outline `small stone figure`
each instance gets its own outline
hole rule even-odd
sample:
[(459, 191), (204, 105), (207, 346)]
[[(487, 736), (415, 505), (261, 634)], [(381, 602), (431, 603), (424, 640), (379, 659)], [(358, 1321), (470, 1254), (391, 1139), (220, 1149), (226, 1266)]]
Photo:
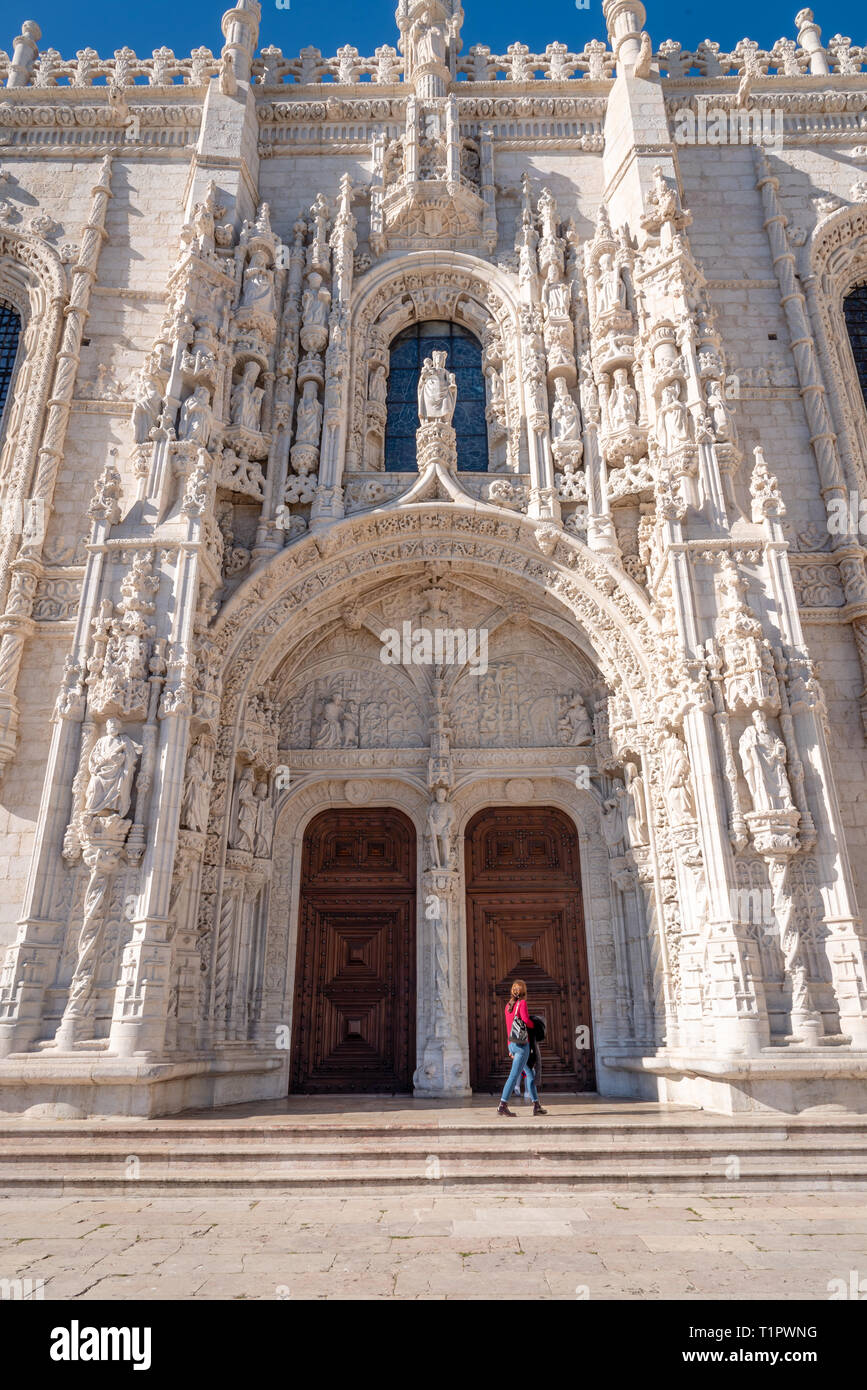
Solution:
[(448, 868), (451, 860), (451, 844), (452, 832), (456, 814), (453, 806), (447, 798), (447, 789), (441, 786), (436, 789), (435, 798), (430, 804), (428, 811), (428, 823), (432, 862), (436, 868)]
[(573, 691), (565, 699), (559, 722), (559, 730), (561, 742), (570, 746), (583, 746), (593, 741), (593, 727), (583, 699), (577, 691)]
[(632, 846), (644, 845), (648, 843), (648, 829), (647, 808), (643, 777), (635, 763), (626, 763), (624, 770), (626, 791), (628, 796), (626, 819), (629, 841)]
[(245, 767), (237, 786), (235, 802), (234, 829), (230, 841), (231, 848), (253, 853), (259, 805), (254, 788), (253, 769), (249, 765)]
[(152, 378), (146, 376), (140, 378), (134, 390), (134, 401), (132, 413), (132, 424), (135, 444), (147, 443), (151, 431), (159, 421), (162, 393), (158, 385)]
[(182, 403), (179, 420), (178, 438), (196, 443), (206, 448), (210, 435), (212, 421), (208, 387), (198, 386), (191, 395)]
[(684, 744), (676, 733), (672, 732), (666, 737), (662, 747), (663, 779), (668, 810), (671, 824), (677, 826), (695, 817), (695, 805), (691, 782), (691, 772), (688, 754)]
[(614, 429), (623, 429), (635, 424), (637, 420), (638, 408), (638, 399), (636, 391), (629, 383), (628, 374), (626, 368), (617, 368), (614, 373), (614, 385), (609, 403), (611, 423)]
[(85, 799), (85, 811), (91, 815), (111, 815), (126, 816), (130, 806), (137, 749), (131, 738), (122, 733), (120, 721), (111, 717), (107, 722), (105, 734), (97, 740), (88, 759), (88, 769), (90, 776)]
[(254, 794), (257, 802), (257, 809), (254, 844), (254, 853), (257, 858), (270, 858), (272, 846), (274, 826), (274, 810), (270, 791), (267, 781), (261, 781), (256, 785)]
[(315, 381), (309, 380), (304, 383), (303, 394), (298, 404), (297, 411), (295, 442), (318, 446), (320, 442), (323, 412), (323, 408), (318, 398), (318, 389)]
[(457, 398), (457, 387), (455, 375), (446, 369), (447, 352), (441, 350), (435, 352), (425, 360), (420, 376), (418, 387), (418, 407), (420, 421), (437, 420), (450, 424), (453, 416)]
[(231, 396), (232, 424), (256, 433), (259, 429), (261, 407), (265, 389), (254, 386), (260, 371), (259, 365), (254, 361), (247, 361), (242, 377), (233, 388)]
[(614, 263), (613, 257), (609, 254), (604, 254), (600, 260), (600, 277), (597, 301), (597, 306), (600, 313), (614, 309), (626, 307), (626, 289), (619, 269)]
[(787, 755), (784, 742), (770, 730), (765, 713), (757, 708), (752, 714), (752, 723), (741, 736), (738, 747), (745, 777), (748, 784), (754, 811), (763, 812), (794, 809), (791, 790), (786, 770)]
[(672, 453), (689, 440), (689, 432), (688, 413), (681, 399), (681, 384), (676, 380), (663, 387), (659, 416), (659, 441), (664, 453)]
[(552, 411), (552, 442), (556, 447), (580, 441), (581, 429), (579, 412), (563, 377), (557, 377), (555, 384), (555, 399)]
[(244, 273), (243, 287), (240, 305), (240, 309), (252, 309), (272, 317), (276, 314), (276, 305), (273, 278), (273, 272), (269, 269), (266, 254), (261, 250), (255, 250), (251, 256), (248, 266)]
[(210, 795), (210, 784), (205, 765), (205, 750), (201, 743), (196, 743), (191, 750), (187, 761), (181, 815), (181, 824), (186, 828), (200, 833), (206, 830)]

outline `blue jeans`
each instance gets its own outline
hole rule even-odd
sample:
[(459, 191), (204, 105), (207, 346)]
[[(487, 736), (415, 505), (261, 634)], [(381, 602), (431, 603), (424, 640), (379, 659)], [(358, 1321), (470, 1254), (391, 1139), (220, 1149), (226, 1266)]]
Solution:
[(522, 1047), (513, 1042), (509, 1042), (509, 1052), (513, 1059), (511, 1070), (501, 1097), (502, 1103), (506, 1103), (514, 1090), (522, 1071), (526, 1071), (528, 1091), (531, 1099), (535, 1102), (538, 1098), (536, 1091), (534, 1071), (526, 1066), (529, 1054), (529, 1042)]

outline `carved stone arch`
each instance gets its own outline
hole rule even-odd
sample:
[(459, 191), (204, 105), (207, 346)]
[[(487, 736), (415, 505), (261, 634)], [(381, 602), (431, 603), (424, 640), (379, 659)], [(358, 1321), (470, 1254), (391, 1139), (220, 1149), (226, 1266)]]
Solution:
[(365, 417), (369, 372), (376, 363), (388, 367), (388, 348), (397, 334), (414, 323), (437, 318), (458, 323), (469, 329), (484, 344), (486, 332), (492, 325), (500, 325), (517, 346), (519, 341), (517, 297), (506, 273), (469, 253), (450, 252), (446, 264), (437, 253), (413, 252), (374, 267), (355, 284), (351, 304), (350, 418), (345, 467), (347, 474), (365, 470)]
[(867, 416), (843, 312), (843, 301), (850, 291), (867, 280), (867, 207), (859, 205), (838, 210), (819, 222), (804, 253), (808, 271), (807, 296), (816, 342), (848, 484), (867, 497)]
[(634, 716), (640, 723), (652, 716), (655, 623), (644, 595), (631, 580), (569, 533), (562, 531), (549, 555), (539, 551), (534, 523), (514, 515), (478, 515), (456, 506), (423, 503), (405, 511), (347, 519), (321, 536), (309, 536), (286, 548), (263, 572), (248, 579), (236, 592), (216, 621), (212, 638), (225, 657), (223, 723), (236, 723), (246, 691), (260, 688), (271, 675), (285, 647), (285, 630), (302, 615), (303, 626), (324, 606), (356, 599), (360, 580), (399, 572), (410, 564), (430, 567), (455, 564), (498, 575), (504, 584), (528, 585), (558, 601), (587, 637), (603, 679), (628, 693)]
[(21, 318), (22, 329), (17, 361), (3, 422), (3, 436), (0, 440), (0, 498), (7, 500), (27, 497), (36, 463), (45, 411), (49, 398), (63, 323), (63, 310), (67, 297), (65, 273), (58, 255), (49, 245), (33, 234), (0, 227), (0, 296), (12, 305)]

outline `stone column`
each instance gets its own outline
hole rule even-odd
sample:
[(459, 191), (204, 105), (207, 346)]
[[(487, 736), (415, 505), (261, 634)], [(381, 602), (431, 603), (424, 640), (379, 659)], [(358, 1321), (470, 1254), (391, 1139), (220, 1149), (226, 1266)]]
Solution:
[(13, 41), (13, 51), (6, 84), (7, 88), (20, 88), (30, 85), (34, 66), (38, 51), (38, 43), (42, 36), (40, 28), (36, 22), (28, 20), (23, 23), (21, 33)]

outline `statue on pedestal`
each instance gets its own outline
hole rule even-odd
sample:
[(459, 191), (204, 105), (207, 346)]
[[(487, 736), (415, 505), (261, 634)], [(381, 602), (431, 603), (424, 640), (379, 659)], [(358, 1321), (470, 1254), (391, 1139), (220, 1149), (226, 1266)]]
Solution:
[(455, 375), (446, 368), (447, 352), (435, 350), (430, 358), (426, 358), (420, 375), (418, 387), (418, 407), (420, 421), (437, 420), (450, 425), (453, 416), (457, 398), (457, 387)]

